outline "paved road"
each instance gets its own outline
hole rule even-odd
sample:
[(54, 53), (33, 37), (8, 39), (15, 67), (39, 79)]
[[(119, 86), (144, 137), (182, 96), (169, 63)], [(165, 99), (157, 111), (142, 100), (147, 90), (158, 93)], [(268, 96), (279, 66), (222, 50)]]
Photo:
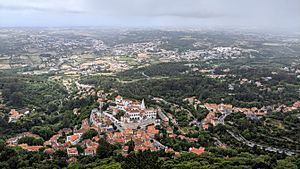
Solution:
[(267, 145), (264, 145), (260, 144), (250, 141), (249, 141), (239, 134), (236, 134), (229, 130), (226, 130), (228, 133), (238, 141), (242, 142), (247, 145), (247, 146), (252, 147), (256, 146), (267, 151), (274, 152), (283, 153), (290, 156), (290, 155), (294, 155), (296, 154), (300, 152), (298, 151), (296, 151), (284, 148), (278, 148)]
[(225, 113), (218, 118), (218, 122), (224, 125), (225, 125), (225, 118), (229, 115), (233, 113), (234, 112), (230, 111), (225, 110)]
[[(267, 151), (274, 152), (285, 153), (283, 154), (289, 155), (293, 155), (298, 153), (300, 152), (284, 148), (278, 148), (267, 145), (264, 145), (253, 142), (246, 139), (241, 135), (240, 134), (236, 134), (233, 132), (229, 130), (226, 130), (230, 135), (238, 141), (243, 143), (250, 147), (252, 147), (256, 146)], [(233, 113), (232, 111), (225, 111), (225, 113), (221, 116), (218, 118), (218, 122), (223, 125), (225, 125), (225, 120), (227, 116)]]
[(147, 75), (143, 72), (142, 73), (143, 77), (144, 76), (149, 80), (151, 77)]
[(163, 149), (163, 150), (167, 148), (166, 146), (160, 143), (160, 142), (153, 138), (154, 139), (150, 139), (153, 141), (153, 145), (159, 148), (159, 149)]

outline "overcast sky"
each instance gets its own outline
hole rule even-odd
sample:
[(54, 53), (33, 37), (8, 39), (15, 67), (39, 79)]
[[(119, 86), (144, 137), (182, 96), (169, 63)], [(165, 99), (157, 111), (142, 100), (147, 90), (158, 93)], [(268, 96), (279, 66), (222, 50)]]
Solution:
[(248, 28), (273, 29), (300, 30), (300, 0), (0, 0), (0, 27), (13, 26), (125, 26), (136, 27), (140, 26), (149, 27), (147, 26), (155, 27), (159, 26), (176, 27), (197, 27), (201, 28), (210, 27), (239, 27)]

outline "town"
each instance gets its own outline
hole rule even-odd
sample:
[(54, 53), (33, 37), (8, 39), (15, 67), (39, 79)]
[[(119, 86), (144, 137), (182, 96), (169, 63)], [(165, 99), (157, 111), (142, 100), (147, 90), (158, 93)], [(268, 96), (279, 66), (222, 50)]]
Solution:
[[(134, 151), (142, 151), (149, 150), (154, 151), (163, 150), (167, 152), (174, 152), (174, 150), (165, 146), (155, 139), (155, 135), (159, 134), (159, 130), (155, 127), (162, 125), (167, 128), (170, 138), (178, 137), (173, 133), (173, 129), (169, 127), (166, 123), (161, 123), (161, 121), (167, 122), (170, 120), (161, 111), (153, 108), (146, 108), (144, 100), (141, 103), (133, 100), (123, 99), (122, 96), (118, 95), (113, 102), (115, 106), (109, 107), (107, 111), (102, 111), (103, 101), (106, 98), (100, 98), (100, 104), (99, 108), (94, 109), (91, 111), (90, 118), (82, 120), (81, 129), (75, 129), (65, 128), (60, 130), (48, 140), (43, 143), (43, 146), (33, 146), (23, 143), (20, 144), (20, 140), (23, 140), (27, 138), (40, 139), (39, 135), (28, 132), (21, 133), (14, 137), (8, 139), (6, 142), (9, 146), (17, 146), (28, 151), (38, 151), (42, 149), (45, 153), (52, 154), (57, 150), (66, 150), (68, 155), (70, 156), (70, 161), (76, 160), (75, 156), (82, 155), (91, 156), (95, 155), (99, 144), (97, 143), (100, 138), (104, 138), (111, 144), (120, 144), (122, 148), (121, 154), (126, 156), (129, 148), (127, 144), (130, 140), (134, 142)], [(24, 115), (12, 109), (10, 115), (9, 122), (14, 123)], [(196, 154), (202, 154), (206, 150), (202, 147), (198, 148), (190, 147), (189, 151)], [(82, 136), (92, 130), (97, 133), (92, 138), (84, 139)], [(179, 134), (180, 139), (185, 139), (191, 142), (197, 142), (198, 138), (190, 138)], [(123, 116), (120, 117), (121, 121), (115, 118), (121, 111), (124, 111)], [(84, 151), (80, 154), (77, 148), (73, 146), (80, 146)], [(177, 157), (180, 152), (176, 152)]]
[[(128, 142), (133, 141), (134, 145), (134, 151), (143, 151), (148, 150), (155, 151), (162, 150), (168, 152), (174, 152), (176, 156), (180, 156), (180, 152), (176, 152), (170, 147), (164, 145), (155, 139), (155, 135), (160, 134), (161, 127), (166, 129), (169, 138), (174, 138), (178, 137), (189, 142), (198, 142), (198, 138), (187, 137), (181, 134), (174, 134), (174, 128), (168, 124), (177, 122), (170, 120), (174, 118), (171, 114), (167, 114), (158, 108), (147, 107), (144, 99), (140, 102), (135, 100), (125, 99), (118, 94), (112, 101), (107, 99), (105, 94), (98, 98), (99, 107), (92, 110), (88, 119), (83, 119), (79, 129), (64, 128), (60, 130), (49, 139), (39, 146), (22, 143), (19, 140), (25, 140), (30, 138), (36, 140), (41, 138), (39, 135), (28, 132), (21, 133), (14, 137), (8, 139), (6, 142), (9, 146), (17, 146), (28, 151), (39, 151), (42, 149), (45, 153), (52, 154), (57, 150), (66, 150), (71, 162), (75, 162), (78, 155), (92, 156), (96, 155), (97, 149), (99, 145), (98, 140), (103, 138), (110, 144), (117, 144), (121, 146), (120, 154), (127, 156), (129, 148)], [(300, 101), (295, 102), (292, 106), (280, 105), (275, 110), (275, 106), (270, 106), (259, 109), (255, 107), (251, 108), (241, 108), (228, 104), (215, 104), (207, 103), (203, 104), (193, 96), (185, 99), (196, 108), (198, 104), (209, 111), (206, 117), (201, 121), (195, 122), (195, 126), (200, 124), (200, 127), (207, 130), (210, 125), (216, 126), (219, 123), (224, 125), (225, 118), (232, 113), (242, 113), (251, 119), (261, 117), (272, 111), (280, 111), (287, 112), (300, 109)], [(15, 123), (23, 117), (29, 114), (29, 111), (21, 113), (12, 108), (8, 123)], [(198, 155), (205, 152), (205, 148), (201, 147), (197, 148), (190, 146), (189, 151)], [(103, 104), (110, 103), (106, 110), (103, 110)], [(87, 133), (93, 133), (92, 137), (86, 138)], [(152, 98), (157, 101), (164, 101), (160, 98)], [(78, 147), (84, 151), (78, 152)], [(220, 113), (219, 117), (216, 115)], [(89, 88), (89, 86), (84, 87)], [(222, 144), (221, 146), (226, 146)]]

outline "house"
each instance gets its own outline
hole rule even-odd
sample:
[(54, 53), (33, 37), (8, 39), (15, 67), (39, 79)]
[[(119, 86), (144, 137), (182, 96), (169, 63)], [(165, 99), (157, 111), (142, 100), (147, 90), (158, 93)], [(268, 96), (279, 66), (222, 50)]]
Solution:
[(18, 146), (25, 150), (30, 151), (40, 151), (38, 150), (44, 146), (30, 146), (26, 144), (19, 144)]
[(24, 115), (22, 114), (21, 114), (17, 111), (15, 109), (11, 109), (10, 113), (9, 114), (9, 118), (8, 123), (14, 123), (20, 118)]
[(209, 128), (209, 124), (205, 123), (207, 124), (203, 124), (202, 127), (204, 129), (208, 129)]
[(201, 147), (199, 148), (191, 147), (190, 149), (189, 147), (189, 152), (199, 155), (205, 152), (205, 148)]
[(95, 136), (91, 139), (94, 141), (98, 142), (100, 140), (99, 136)]
[(18, 144), (18, 142), (19, 138), (17, 137), (13, 137), (11, 138), (10, 138), (7, 140), (6, 141), (7, 144), (10, 145), (14, 145)]
[(61, 134), (55, 134), (57, 135), (53, 135), (49, 140), (44, 142), (44, 146), (53, 146), (51, 147), (55, 148), (59, 147), (61, 143), (60, 143), (56, 140), (60, 139), (58, 138), (62, 136)]
[(215, 116), (215, 112), (209, 112), (206, 117), (205, 117), (203, 121), (202, 128), (207, 129), (210, 123), (211, 124), (215, 126), (216, 125), (217, 117)]
[(47, 154), (54, 154), (54, 152), (55, 152), (53, 148), (48, 148), (43, 151)]
[(67, 136), (67, 142), (69, 142), (73, 145), (74, 145), (78, 144), (82, 135), (81, 133), (76, 133), (70, 136)]
[(177, 136), (177, 134), (168, 134), (168, 137), (171, 138), (175, 139)]
[(149, 149), (150, 148), (145, 147), (147, 146), (141, 145), (135, 145), (134, 150), (135, 151), (145, 151)]
[(213, 104), (205, 103), (204, 105), (206, 108), (207, 109), (210, 111), (214, 112), (218, 112), (219, 106), (217, 104)]
[(118, 95), (115, 99), (115, 100), (117, 103), (121, 103), (123, 100), (122, 96)]
[(297, 109), (298, 108), (300, 108), (300, 101), (298, 101), (294, 103), (293, 106), (294, 107)]
[(170, 127), (169, 127), (166, 129), (167, 133), (168, 134), (173, 134), (173, 129)]
[(77, 148), (67, 148), (67, 152), (68, 156), (78, 156), (78, 152)]
[(85, 155), (91, 155), (92, 156), (96, 154), (97, 148), (99, 146), (89, 146), (91, 147), (87, 147), (84, 151)]
[(147, 133), (150, 135), (155, 135), (159, 133), (159, 130), (156, 129), (154, 125), (150, 125), (152, 126), (148, 126), (147, 129)]

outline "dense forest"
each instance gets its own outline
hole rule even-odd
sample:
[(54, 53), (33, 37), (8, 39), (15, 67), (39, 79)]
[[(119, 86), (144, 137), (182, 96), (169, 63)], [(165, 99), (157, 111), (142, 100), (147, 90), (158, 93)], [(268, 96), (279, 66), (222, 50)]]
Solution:
[[(68, 127), (72, 128), (77, 124), (81, 123), (81, 120), (89, 116), (91, 109), (96, 108), (95, 102), (96, 98), (92, 96), (84, 98), (68, 99), (68, 93), (63, 85), (59, 81), (49, 80), (49, 76), (28, 76), (8, 74), (3, 74), (0, 78), (0, 91), (2, 91), (2, 102), (6, 105), (4, 108), (0, 108), (0, 138), (5, 139), (18, 133), (30, 131), (41, 136), (45, 140), (49, 139), (57, 131), (62, 128)], [(11, 109), (16, 109), (20, 111), (29, 111), (29, 114), (23, 117), (17, 123), (8, 123), (8, 114)], [(80, 116), (76, 116), (72, 113), (74, 108), (81, 108), (81, 112)], [(27, 138), (26, 142), (40, 142), (37, 140), (31, 140)]]
[(26, 107), (44, 111), (53, 112), (58, 109), (57, 105), (59, 105), (59, 100), (67, 96), (67, 92), (63, 86), (59, 82), (51, 81), (47, 80), (48, 77), (39, 76), (33, 77), (29, 76), (13, 75), (4, 75), (0, 77), (0, 89), (2, 92), (3, 101), (9, 106), (16, 108), (21, 108)]
[[(271, 105), (282, 104), (290, 105), (299, 99), (299, 91), (300, 83), (294, 74), (270, 67), (266, 67), (261, 63), (252, 67), (245, 67), (243, 62), (235, 62), (230, 67), (227, 63), (213, 68), (204, 63), (194, 63), (189, 66), (185, 63), (180, 62), (178, 63), (164, 63), (150, 66), (145, 68), (133, 69), (120, 73), (116, 76), (106, 77), (108, 76), (95, 76), (83, 77), (80, 82), (86, 84), (92, 84), (108, 90), (114, 88), (118, 90), (124, 96), (135, 98), (148, 98), (149, 96), (162, 97), (170, 101), (179, 103), (186, 97), (196, 96), (200, 100), (207, 102), (217, 103), (224, 102), (239, 107), (259, 107)], [(202, 73), (190, 71), (194, 68), (203, 69), (213, 69), (213, 75), (225, 75), (225, 77), (220, 79), (214, 79), (207, 77), (208, 73)], [(241, 79), (247, 79), (247, 83), (241, 84)], [(260, 87), (255, 86), (257, 81), (262, 84)], [(228, 87), (231, 85), (235, 88), (233, 90)], [(224, 72), (225, 69), (229, 69), (229, 72)]]

